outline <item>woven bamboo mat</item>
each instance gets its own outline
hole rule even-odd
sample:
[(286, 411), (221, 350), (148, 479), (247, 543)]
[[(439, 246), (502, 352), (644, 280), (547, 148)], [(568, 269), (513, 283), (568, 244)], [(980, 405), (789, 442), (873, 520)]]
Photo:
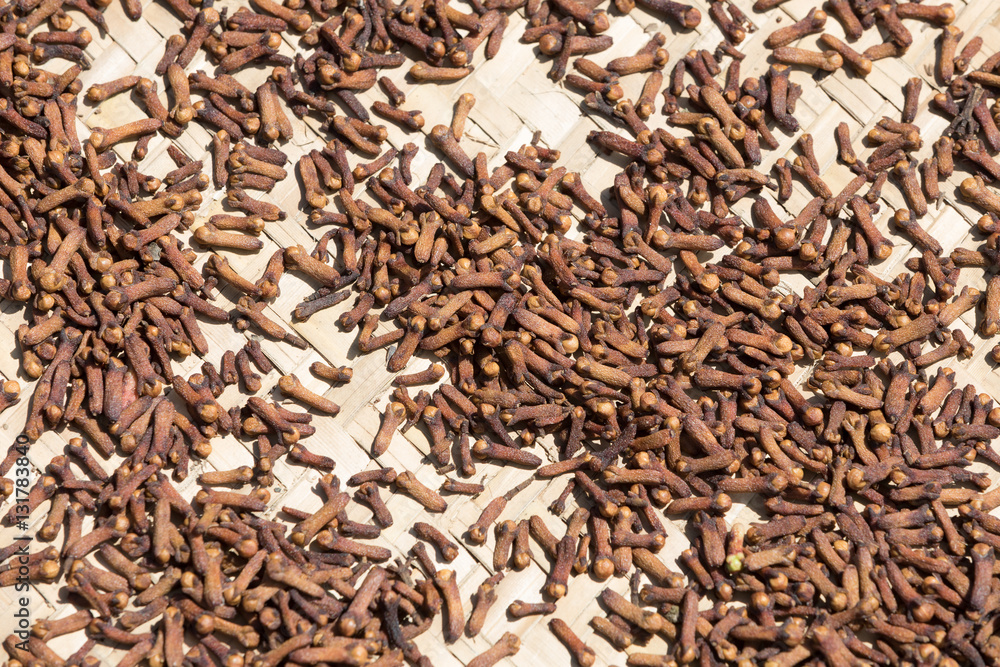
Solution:
[[(585, 137), (593, 129), (615, 129), (609, 122), (581, 113), (581, 95), (547, 79), (550, 60), (519, 40), (526, 24), (522, 14), (514, 14), (497, 58), (486, 62), (477, 54), (475, 71), (464, 80), (444, 85), (416, 85), (405, 77), (408, 66), (385, 72), (407, 95), (406, 108), (423, 110), (426, 131), (439, 123), (448, 124), (457, 96), (470, 91), (477, 99), (462, 142), (467, 153), (486, 152), (492, 168), (541, 130), (542, 143), (562, 152), (560, 164), (580, 173), (591, 193), (605, 190), (622, 167), (610, 158), (597, 156)], [(343, 408), (337, 418), (315, 415), (316, 434), (304, 442), (310, 450), (337, 460), (336, 473), (342, 480), (364, 469), (386, 466), (414, 471), (423, 482), (436, 489), (443, 479), (423, 459), (429, 450), (427, 435), (419, 428), (395, 434), (387, 454), (373, 461), (369, 454), (393, 375), (385, 371), (386, 351), (362, 356), (355, 345), (356, 333), (342, 333), (335, 320), (354, 303), (352, 299), (303, 322), (293, 322), (290, 311), (313, 289), (293, 274), (285, 274), (279, 295), (266, 312), (310, 342), (308, 351), (264, 339), (260, 343), (276, 369), (263, 378), (263, 394), (282, 401), (274, 385), (282, 374), (293, 373), (309, 388), (327, 396)], [(939, 29), (920, 22), (908, 22), (915, 41), (903, 58), (876, 61), (868, 79), (859, 79), (845, 69), (826, 75), (795, 66), (791, 79), (804, 88), (796, 114), (804, 132), (811, 132), (825, 180), (835, 193), (854, 176), (836, 161), (834, 127), (846, 120), (856, 145), (881, 116), (899, 117), (905, 80), (916, 75), (925, 81), (918, 122), (927, 137), (937, 137), (948, 121), (928, 111), (927, 102), (939, 88), (933, 75)], [(421, 651), (440, 667), (463, 664), (511, 631), (521, 636), (522, 650), (505, 665), (569, 665), (571, 656), (547, 629), (548, 616), (509, 620), (505, 610), (512, 600), (537, 601), (550, 563), (534, 544), (535, 563), (520, 572), (509, 571), (497, 588), (498, 597), (479, 636), (445, 645), (439, 621), (416, 641)], [(428, 516), (415, 501), (397, 494), (386, 497), (395, 522), (375, 542), (403, 555), (416, 540), (408, 531), (413, 522), (424, 519), (439, 527), (464, 548), (449, 568), (456, 570), (467, 614), (475, 588), (492, 573), (493, 531), (484, 546), (471, 546), (462, 536), (490, 500), (533, 474), (528, 470), (480, 463), (475, 479), (487, 488), (479, 497), (450, 496), (446, 513)], [(157, 3), (146, 2), (140, 22), (129, 22), (117, 2), (104, 13), (110, 30), (104, 34), (74, 10), (70, 16), (95, 36), (87, 51), (94, 64), (80, 76), (85, 86), (133, 73), (152, 78), (167, 37), (182, 31), (176, 15)], [(665, 32), (672, 63), (692, 49), (714, 49), (723, 36), (707, 15), (707, 3), (695, 1), (705, 17), (697, 29), (683, 32), (638, 8), (626, 17), (611, 11), (613, 48), (594, 57), (597, 63), (632, 54), (656, 31)], [(240, 273), (256, 279), (275, 250), (298, 243), (310, 249), (323, 232), (308, 225), (297, 178), (292, 175), (263, 197), (287, 211), (287, 221), (266, 225), (263, 250), (254, 254), (222, 253)], [(596, 651), (597, 665), (624, 664), (626, 657), (593, 632), (587, 622), (601, 611), (595, 598), (607, 586), (626, 594), (629, 581), (620, 578), (599, 582), (584, 574), (573, 579), (556, 612)], [(948, 252), (957, 246), (976, 247), (970, 231), (981, 213), (961, 202), (955, 189), (964, 175), (958, 171), (942, 188), (943, 202), (920, 221)], [(763, 39), (776, 28), (804, 17), (817, 0), (792, 0), (765, 14), (752, 13), (749, 0), (736, 0), (758, 28), (739, 47), (745, 54), (742, 76), (764, 74), (769, 64)], [(276, 465), (270, 517), (284, 505), (311, 511), (322, 503), (315, 487), (319, 472), (281, 460)], [(968, 382), (1000, 399), (1000, 379), (987, 355), (993, 345), (975, 334), (975, 312), (968, 312), (957, 324), (977, 346), (972, 359), (948, 361), (960, 386)], [(508, 504), (502, 518), (542, 517), (558, 536), (575, 505), (572, 497), (562, 518), (547, 511), (564, 486), (564, 478), (550, 482), (537, 480)], [(973, 69), (1000, 44), (1000, 5), (990, 0), (955, 2), (956, 22), (968, 38), (981, 34), (987, 46), (972, 64)], [(199, 472), (253, 464), (253, 455), (247, 444), (230, 437), (214, 440), (210, 458), (193, 461), (190, 475), (178, 488), (193, 497)], [(145, 115), (126, 94), (97, 105), (81, 102), (79, 135), (86, 137), (91, 127), (113, 126)], [(891, 257), (871, 269), (890, 279), (916, 251), (887, 225), (889, 213), (904, 202), (892, 184), (884, 188), (880, 228), (897, 244)], [(57, 618), (75, 610), (56, 585), (38, 585), (30, 593), (32, 619)], [(318, 120), (290, 117), (295, 127), (294, 140), (283, 147), (293, 164), (301, 154), (326, 143)], [(212, 352), (206, 359), (217, 366), (224, 350), (242, 347), (246, 336), (229, 326), (202, 322)], [(429, 142), (386, 122), (393, 147), (414, 140), (422, 149), (413, 163), (414, 178), (420, 183), (436, 160)], [(193, 122), (175, 142), (188, 156), (210, 163), (210, 131)], [(75, 433), (45, 433), (28, 454), (36, 475)], [(14, 331), (26, 319), (19, 304), (0, 303), (0, 349), (17, 350)], [(309, 373), (308, 366), (318, 360), (354, 368), (352, 383), (333, 387)], [(26, 419), (30, 401), (24, 400), (2, 416), (0, 444), (5, 452)], [(676, 556), (690, 545), (682, 522), (667, 522), (667, 542), (659, 556), (674, 569)], [(169, 140), (159, 135), (139, 168), (146, 174), (163, 174), (174, 166), (165, 152)], [(741, 495), (726, 521), (748, 523), (758, 519), (752, 498)], [(18, 358), (0, 354), (0, 375), (20, 381), (25, 399), (33, 387), (18, 371)], [(780, 156), (790, 157), (795, 137), (775, 131), (783, 146), (764, 155), (763, 172)], [(813, 196), (798, 182), (784, 209), (792, 216)], [(53, 641), (54, 650), (66, 656), (84, 642), (82, 632)], [(253, 89), (265, 79), (271, 68), (243, 69), (238, 78)], [(223, 192), (205, 196), (202, 217), (222, 211)], [(645, 77), (632, 74), (621, 81), (627, 96), (636, 99)], [(239, 405), (247, 398), (234, 385), (218, 399), (224, 407)], [(179, 374), (194, 373), (205, 359), (193, 355), (177, 365)], [(0, 588), (0, 610), (13, 609), (20, 594)], [(551, 438), (533, 448), (543, 459), (556, 460)], [(350, 504), (350, 518), (367, 522), (372, 518), (364, 505)], [(0, 637), (16, 629), (12, 615), (0, 612)], [(122, 652), (99, 647), (93, 654), (112, 665)], [(298, 35), (288, 32), (280, 53), (294, 56)], [(860, 51), (878, 40), (877, 31), (867, 31), (855, 47)], [(47, 503), (32, 514), (29, 535), (43, 522)], [(213, 70), (201, 52), (187, 71)], [(983, 276), (964, 270), (962, 280), (984, 289)], [(417, 372), (432, 362), (415, 356), (404, 373)], [(233, 307), (238, 295), (224, 289), (218, 306)], [(781, 286), (800, 292), (805, 279), (792, 276)], [(9, 543), (18, 531), (0, 529), (0, 546)], [(831, 17), (825, 29), (842, 38), (841, 25)], [(750, 200), (743, 200), (734, 211), (748, 218)], [(381, 97), (377, 88), (359, 96), (367, 103)], [(795, 45), (816, 49), (815, 35)], [(649, 653), (665, 647), (653, 643), (637, 649)], [(930, 154), (932, 141), (926, 141), (917, 158)], [(116, 147), (129, 160), (132, 143)], [(663, 115), (656, 113), (649, 125), (664, 125)], [(807, 377), (810, 369), (802, 366), (797, 378)], [(109, 472), (119, 461), (105, 462)]]

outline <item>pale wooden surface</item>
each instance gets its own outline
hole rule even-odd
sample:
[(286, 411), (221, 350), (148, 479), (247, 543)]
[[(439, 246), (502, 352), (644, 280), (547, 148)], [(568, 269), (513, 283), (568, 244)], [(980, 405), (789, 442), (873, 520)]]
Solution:
[[(521, 13), (513, 15), (498, 59), (485, 63), (480, 48), (471, 77), (453, 84), (416, 86), (405, 77), (408, 66), (384, 72), (408, 94), (404, 108), (423, 110), (426, 131), (450, 120), (455, 99), (465, 91), (477, 97), (462, 143), (468, 154), (484, 151), (493, 167), (540, 129), (544, 144), (562, 150), (561, 164), (580, 173), (592, 193), (608, 187), (621, 166), (611, 158), (597, 157), (585, 140), (592, 129), (615, 129), (605, 119), (581, 115), (581, 95), (546, 78), (551, 59), (538, 60), (537, 48), (518, 42), (526, 21)], [(307, 352), (263, 339), (261, 345), (277, 369), (263, 378), (265, 393), (281, 401), (274, 386), (280, 374), (295, 373), (305, 385), (343, 406), (337, 418), (315, 415), (316, 434), (305, 441), (307, 448), (337, 460), (336, 474), (343, 480), (363, 469), (386, 466), (415, 471), (423, 482), (436, 489), (442, 480), (423, 459), (429, 444), (420, 427), (394, 436), (389, 451), (375, 462), (368, 455), (392, 377), (385, 369), (386, 351), (361, 357), (354, 343), (356, 333), (344, 334), (335, 324), (338, 315), (353, 306), (353, 298), (304, 322), (291, 322), (291, 310), (313, 289), (293, 274), (286, 274), (268, 313), (311, 343)], [(832, 132), (841, 120), (850, 124), (859, 158), (867, 157), (860, 139), (883, 115), (898, 118), (904, 82), (919, 75), (925, 83), (917, 121), (924, 129), (924, 147), (915, 157), (923, 158), (948, 121), (926, 109), (928, 100), (938, 89), (933, 73), (939, 30), (919, 21), (907, 21), (915, 42), (902, 59), (877, 61), (866, 81), (843, 69), (826, 77), (795, 67), (792, 78), (804, 91), (795, 114), (804, 130), (813, 134), (826, 181), (836, 193), (853, 175), (838, 161)], [(439, 621), (416, 642), (438, 667), (463, 664), (510, 630), (522, 637), (522, 649), (507, 665), (568, 665), (569, 654), (547, 629), (548, 616), (509, 621), (504, 610), (512, 600), (537, 601), (550, 563), (532, 543), (536, 563), (521, 572), (509, 571), (497, 589), (498, 597), (479, 636), (444, 645)], [(443, 515), (427, 515), (412, 499), (395, 493), (386, 499), (395, 521), (375, 542), (404, 554), (415, 540), (408, 530), (414, 521), (427, 520), (450, 534), (464, 549), (449, 567), (456, 570), (468, 613), (475, 588), (491, 574), (493, 531), (485, 545), (474, 548), (461, 537), (488, 501), (532, 474), (519, 468), (479, 464), (475, 480), (487, 486), (480, 497), (448, 496), (449, 507)], [(135, 72), (151, 78), (167, 37), (180, 31), (180, 20), (161, 5), (146, 2), (140, 22), (129, 22), (116, 1), (105, 14), (110, 34), (102, 34), (75, 10), (70, 15), (96, 37), (87, 51), (94, 65), (80, 76), (85, 86)], [(723, 36), (707, 15), (707, 2), (695, 1), (705, 18), (696, 30), (683, 32), (640, 9), (625, 17), (611, 10), (613, 48), (592, 58), (599, 63), (632, 53), (658, 29), (668, 35), (669, 68), (691, 48), (714, 49)], [(309, 249), (324, 231), (307, 224), (296, 175), (292, 175), (265, 197), (288, 211), (287, 221), (267, 224), (264, 249), (255, 255), (224, 253), (236, 269), (255, 280), (275, 249), (299, 243)], [(597, 652), (597, 665), (624, 664), (626, 658), (593, 632), (587, 622), (602, 611), (595, 598), (607, 586), (626, 593), (626, 579), (598, 582), (587, 575), (574, 577), (556, 612)], [(959, 170), (942, 188), (945, 201), (920, 222), (941, 242), (946, 254), (956, 246), (977, 247), (970, 229), (981, 213), (960, 201), (955, 188), (965, 175)], [(758, 28), (740, 47), (747, 55), (741, 75), (761, 75), (769, 66), (763, 40), (774, 29), (804, 16), (817, 0), (793, 0), (763, 15), (751, 13), (749, 0), (736, 1)], [(309, 511), (322, 503), (315, 488), (318, 472), (284, 461), (277, 462), (271, 516), (284, 504)], [(948, 360), (960, 385), (969, 382), (1000, 398), (1000, 381), (987, 354), (993, 345), (974, 334), (975, 312), (968, 312), (959, 323), (977, 349), (970, 361)], [(546, 509), (564, 488), (565, 478), (550, 482), (536, 481), (509, 504), (502, 518), (543, 517), (558, 536), (574, 506), (572, 498), (562, 519)], [(1000, 44), (1000, 9), (991, 0), (953, 3), (966, 40), (979, 33), (987, 45), (973, 63), (973, 69)], [(213, 440), (214, 451), (207, 461), (192, 461), (190, 477), (178, 487), (193, 496), (199, 472), (253, 464), (248, 444), (229, 438)], [(87, 137), (88, 127), (117, 124), (145, 115), (128, 95), (120, 95), (96, 107), (80, 102), (80, 136)], [(23, 401), (3, 415), (0, 444), (5, 452), (25, 420), (33, 387), (19, 372), (16, 357), (0, 355), (0, 375), (21, 381)], [(915, 251), (887, 225), (888, 212), (903, 201), (892, 182), (884, 188), (880, 227), (897, 245), (891, 257), (871, 269), (890, 279)], [(296, 138), (282, 147), (293, 163), (303, 152), (326, 143), (317, 118), (299, 120), (290, 115)], [(58, 617), (73, 612), (56, 585), (34, 586), (30, 597), (33, 618)], [(213, 349), (207, 359), (217, 365), (224, 350), (242, 347), (244, 336), (227, 325), (201, 323)], [(386, 122), (393, 147), (413, 140), (423, 149), (412, 164), (419, 183), (435, 161), (429, 142)], [(210, 131), (193, 122), (175, 144), (210, 168)], [(46, 433), (31, 449), (29, 458), (38, 473), (74, 433)], [(351, 384), (334, 387), (312, 376), (307, 367), (316, 360), (355, 368)], [(15, 350), (14, 331), (25, 319), (19, 304), (2, 303), (0, 347)], [(158, 176), (174, 167), (166, 153), (167, 137), (156, 138), (139, 170)], [(668, 540), (659, 557), (676, 569), (675, 557), (689, 545), (682, 522), (667, 522)], [(795, 138), (775, 129), (781, 148), (764, 154), (763, 172), (780, 156), (792, 157)], [(740, 497), (726, 521), (748, 523), (758, 518), (747, 497)], [(785, 209), (793, 216), (812, 196), (798, 181)], [(82, 632), (55, 641), (54, 648), (65, 656), (83, 642)], [(258, 66), (237, 75), (248, 85), (257, 86), (271, 70)], [(224, 193), (206, 194), (203, 217), (220, 211)], [(622, 80), (627, 96), (636, 99), (645, 77), (640, 74)], [(246, 400), (235, 386), (219, 399), (226, 408)], [(195, 373), (203, 360), (194, 356), (175, 366), (180, 373)], [(0, 588), (0, 609), (14, 608), (17, 593)], [(860, 51), (880, 39), (877, 30), (868, 30), (854, 47)], [(961, 281), (983, 288), (985, 283), (978, 271), (965, 270)], [(370, 511), (352, 502), (349, 514), (358, 521), (370, 521)], [(0, 638), (14, 629), (12, 615), (0, 612)], [(555, 450), (548, 441), (533, 448), (543, 459), (554, 460)], [(121, 652), (99, 647), (94, 654), (113, 665)], [(30, 534), (44, 521), (46, 503), (32, 514)], [(298, 36), (288, 33), (280, 52), (292, 56)], [(804, 278), (785, 275), (785, 288), (801, 290)], [(421, 370), (431, 361), (414, 357), (405, 373)], [(211, 69), (200, 52), (188, 71)], [(825, 30), (842, 38), (841, 25), (831, 16)], [(377, 87), (359, 96), (366, 102), (384, 98)], [(748, 218), (750, 200), (743, 200), (735, 210)], [(6, 544), (17, 531), (1, 529), (0, 544)], [(801, 46), (815, 47), (816, 36), (803, 39)], [(128, 160), (132, 144), (116, 148)], [(637, 650), (652, 652), (663, 645), (655, 643)], [(659, 111), (649, 124), (665, 124)], [(801, 367), (797, 379), (808, 377), (809, 368)], [(117, 460), (105, 463), (110, 472)]]

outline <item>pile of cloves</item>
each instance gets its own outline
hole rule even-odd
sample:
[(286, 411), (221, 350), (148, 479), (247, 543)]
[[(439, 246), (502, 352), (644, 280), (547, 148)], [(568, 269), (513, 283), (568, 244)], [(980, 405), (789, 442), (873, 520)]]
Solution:
[[(3, 298), (26, 304), (28, 322), (17, 331), (21, 367), (35, 383), (24, 438), (69, 426), (83, 434), (50, 462), (25, 500), (30, 510), (48, 507), (36, 540), (63, 543), (29, 551), (30, 580), (60, 581), (80, 611), (4, 641), (12, 665), (92, 665), (97, 643), (129, 647), (119, 665), (430, 664), (412, 641), (441, 615), (445, 642), (481, 632), (505, 570), (550, 563), (538, 600), (511, 603), (510, 618), (556, 614), (575, 576), (629, 577), (631, 596), (605, 589), (592, 628), (634, 666), (683, 664), (986, 665), (1000, 658), (998, 565), (1000, 493), (972, 461), (999, 466), (1000, 407), (939, 363), (973, 355), (973, 343), (956, 323), (980, 306), (979, 334), (989, 339), (1000, 330), (1000, 278), (992, 276), (984, 293), (960, 283), (961, 269), (996, 267), (1000, 197), (986, 185), (997, 179), (999, 54), (972, 70), (982, 39), (962, 43), (951, 6), (829, 1), (850, 42), (877, 25), (888, 40), (860, 54), (829, 33), (819, 37), (826, 53), (792, 46), (830, 20), (821, 8), (765, 38), (776, 62), (764, 77), (741, 78), (739, 45), (756, 27), (733, 3), (711, 2), (707, 12), (726, 38), (716, 51), (692, 51), (668, 65), (668, 36), (658, 32), (633, 55), (599, 64), (612, 11), (574, 0), (473, 4), (467, 14), (445, 2), (349, 3), (257, 0), (229, 15), (205, 2), (166, 1), (185, 24), (156, 67), (173, 101), (164, 105), (152, 80), (130, 75), (86, 90), (90, 103), (131, 94), (150, 117), (77, 138), (75, 116), (89, 33), (72, 31), (65, 9), (81, 10), (102, 30), (101, 3), (27, 0), (0, 12), (0, 120), (10, 131), (0, 143), (0, 254), (10, 262)], [(376, 459), (390, 449), (395, 431), (420, 426), (430, 441), (429, 461), (445, 478), (439, 490), (390, 467), (357, 473), (341, 489), (333, 460), (305, 448), (314, 417), (257, 396), (274, 367), (255, 338), (186, 379), (173, 370), (174, 359), (210, 353), (199, 319), (222, 323), (304, 349), (309, 343), (265, 313), (287, 270), (317, 287), (291, 314), (298, 321), (353, 298), (338, 322), (365, 354), (392, 347), (386, 368), (399, 374), (421, 356), (438, 362), (399, 376), (370, 451)], [(384, 71), (416, 61), (407, 74), (420, 83), (467, 77), (478, 49), (495, 57), (511, 12), (521, 7), (530, 21), (521, 39), (554, 57), (550, 77), (584, 93), (583, 106), (626, 130), (593, 132), (592, 145), (627, 158), (603, 202), (537, 138), (493, 167), (460, 145), (476, 98), (462, 94), (450, 124), (431, 127), (427, 143), (444, 158), (417, 187), (410, 166), (419, 146), (392, 147), (355, 93), (378, 85), (385, 96), (370, 111), (412, 132), (425, 121)], [(758, 170), (781, 132), (797, 132), (795, 67), (869, 75), (874, 61), (906, 52), (914, 19), (943, 27), (937, 77), (946, 88), (931, 105), (954, 119), (921, 162), (920, 78), (906, 82), (901, 117), (881, 119), (864, 137), (872, 152), (859, 159), (846, 123), (835, 130), (839, 161), (856, 176), (837, 194), (826, 184), (809, 134), (798, 137), (796, 158), (774, 160), (772, 174)], [(419, 541), (406, 561), (371, 541), (394, 522), (382, 494), (393, 488), (434, 514), (448, 510), (446, 495), (484, 492), (472, 478), (482, 463), (532, 468), (536, 478), (566, 480), (550, 511), (561, 516), (576, 502), (560, 536), (539, 517), (504, 516), (524, 482), (490, 501), (464, 537), (473, 546), (493, 540), (492, 576), (463, 601), (451, 563), (461, 548), (429, 521), (411, 527)], [(290, 224), (281, 208), (247, 192), (271, 190), (295, 169), (312, 226), (326, 229), (312, 251), (298, 245), (276, 251), (258, 281), (243, 276), (213, 249), (257, 252), (267, 225)], [(977, 228), (989, 237), (981, 249), (945, 250), (920, 224), (956, 169), (970, 172), (959, 193), (986, 211)], [(322, 472), (319, 511), (284, 507), (266, 520), (275, 461), (284, 457)], [(170, 146), (176, 169), (158, 178), (138, 171), (156, 133), (177, 138), (192, 121), (212, 129), (211, 169)], [(200, 475), (201, 492), (187, 500), (174, 486), (224, 433), (254, 443), (255, 465)], [(279, 146), (295, 133), (286, 111), (323, 119), (331, 139), (292, 164)], [(886, 215), (919, 252), (892, 281), (869, 268), (899, 251), (877, 223)], [(337, 415), (339, 406), (286, 374), (276, 382), (281, 394), (321, 414)], [(547, 626), (582, 667), (595, 663), (595, 652), (566, 622), (554, 617)], [(668, 531), (663, 518), (687, 518), (693, 543), (674, 564), (661, 558)], [(702, 17), (693, 6), (650, 0), (638, 4), (690, 30)], [(725, 521), (735, 501), (759, 494), (766, 520), (746, 526)], [(226, 189), (229, 212), (200, 221), (196, 211), (210, 185)], [(469, 664), (487, 667), (519, 650), (520, 640), (510, 632)], [(46, 640), (84, 629), (87, 639), (72, 657), (57, 656)], [(797, 179), (814, 197), (789, 220), (773, 208), (790, 200)], [(260, 63), (274, 67), (267, 82), (250, 91), (233, 74)], [(0, 550), (0, 585), (17, 584), (16, 544)], [(331, 382), (350, 382), (352, 370), (315, 363), (310, 372)], [(225, 410), (217, 399), (230, 384), (248, 394), (245, 407)], [(778, 291), (783, 272), (812, 278), (802, 295)], [(0, 464), (0, 493), (11, 496), (16, 448)], [(880, 193), (892, 177), (907, 205), (890, 213)], [(626, 99), (619, 79), (636, 73), (646, 77), (638, 100)], [(547, 463), (531, 448), (553, 434), (560, 460)], [(230, 311), (212, 303), (223, 284), (243, 295)], [(292, 58), (278, 52), (291, 30), (305, 48)], [(351, 500), (371, 509), (371, 524), (347, 518)], [(201, 48), (217, 70), (186, 72)], [(75, 63), (61, 75), (39, 68), (55, 58)], [(654, 634), (670, 643), (666, 654), (643, 649)], [(7, 382), (0, 408), (18, 401), (18, 384)], [(108, 149), (135, 140), (130, 162)], [(813, 366), (803, 387), (791, 381), (802, 364)], [(733, 211), (745, 197), (753, 200), (748, 220)], [(665, 121), (651, 128), (662, 88)], [(125, 456), (113, 474), (104, 468), (111, 455)], [(759, 0), (753, 10), (770, 11), (778, 2)], [(376, 336), (380, 320), (398, 327)]]

